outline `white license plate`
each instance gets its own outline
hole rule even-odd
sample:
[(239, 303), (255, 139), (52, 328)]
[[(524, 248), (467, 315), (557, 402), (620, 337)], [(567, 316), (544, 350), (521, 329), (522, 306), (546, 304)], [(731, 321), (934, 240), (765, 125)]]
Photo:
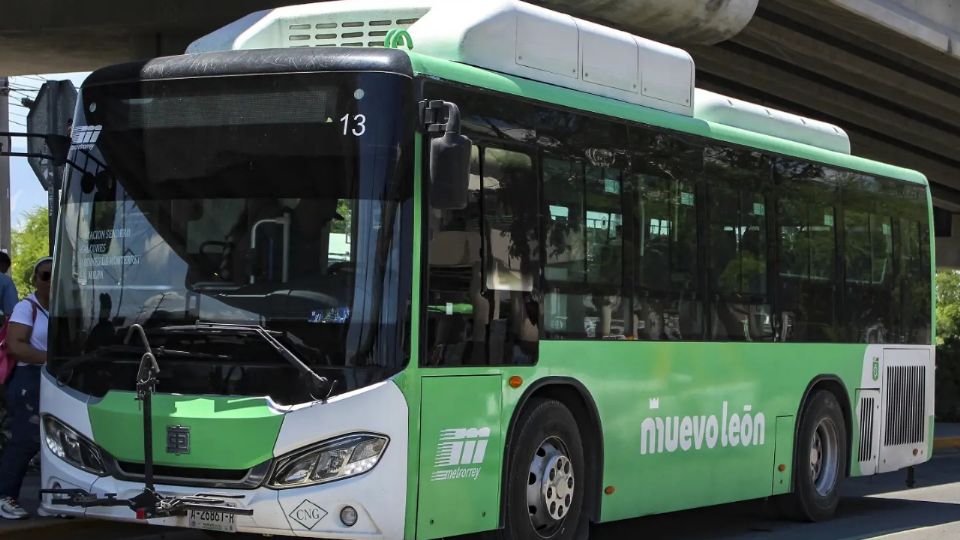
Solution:
[(235, 515), (218, 511), (200, 510), (189, 510), (188, 515), (188, 526), (192, 528), (215, 531), (236, 533)]

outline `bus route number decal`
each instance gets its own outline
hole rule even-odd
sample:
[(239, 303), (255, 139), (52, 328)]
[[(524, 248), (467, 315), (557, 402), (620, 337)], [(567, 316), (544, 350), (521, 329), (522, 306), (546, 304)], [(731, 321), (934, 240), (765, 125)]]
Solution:
[(361, 114), (357, 114), (352, 116), (348, 113), (341, 117), (340, 121), (343, 125), (343, 135), (345, 136), (349, 134), (359, 137), (363, 135), (366, 131), (365, 123), (366, 119), (365, 115)]

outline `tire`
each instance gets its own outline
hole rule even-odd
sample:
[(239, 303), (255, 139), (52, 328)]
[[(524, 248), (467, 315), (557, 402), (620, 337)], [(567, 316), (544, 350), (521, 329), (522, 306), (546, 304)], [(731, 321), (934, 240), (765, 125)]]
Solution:
[(807, 400), (801, 416), (801, 425), (795, 447), (793, 481), (793, 492), (778, 499), (782, 513), (793, 519), (812, 522), (823, 521), (832, 517), (839, 503), (841, 485), (846, 474), (847, 456), (847, 431), (841, 407), (833, 393), (820, 389)]
[(580, 432), (573, 414), (561, 402), (551, 399), (534, 399), (522, 411), (514, 428), (504, 494), (504, 527), (499, 536), (504, 540), (573, 540), (578, 538), (578, 530), (584, 530), (584, 497), (590, 480), (586, 476), (586, 466)]

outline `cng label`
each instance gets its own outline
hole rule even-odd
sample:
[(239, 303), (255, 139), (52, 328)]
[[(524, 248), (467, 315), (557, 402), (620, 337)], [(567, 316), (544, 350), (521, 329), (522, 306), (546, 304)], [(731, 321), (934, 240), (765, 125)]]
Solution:
[(446, 429), (441, 431), (434, 464), (434, 471), (431, 476), (431, 481), (438, 481), (470, 478), (475, 480), (479, 477), (491, 431), (488, 426), (478, 428), (462, 428)]
[(872, 369), (872, 373), (873, 381), (879, 381), (880, 369), (879, 358), (875, 357), (873, 360)]
[(303, 500), (288, 516), (307, 529), (312, 530), (328, 513), (322, 508), (308, 500)]

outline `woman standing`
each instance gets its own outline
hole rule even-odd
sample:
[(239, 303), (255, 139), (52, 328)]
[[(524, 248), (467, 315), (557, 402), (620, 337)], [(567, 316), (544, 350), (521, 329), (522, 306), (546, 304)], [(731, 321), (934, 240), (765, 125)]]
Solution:
[(29, 514), (16, 502), (30, 461), (40, 448), (40, 428), (39, 405), (40, 371), (47, 358), (47, 334), (52, 265), (52, 259), (48, 257), (40, 260), (34, 266), (32, 281), (35, 292), (16, 305), (11, 316), (7, 337), (9, 353), (18, 361), (12, 376), (7, 384), (6, 399), (10, 421), (11, 435), (0, 459), (0, 517), (7, 519), (25, 519)]

